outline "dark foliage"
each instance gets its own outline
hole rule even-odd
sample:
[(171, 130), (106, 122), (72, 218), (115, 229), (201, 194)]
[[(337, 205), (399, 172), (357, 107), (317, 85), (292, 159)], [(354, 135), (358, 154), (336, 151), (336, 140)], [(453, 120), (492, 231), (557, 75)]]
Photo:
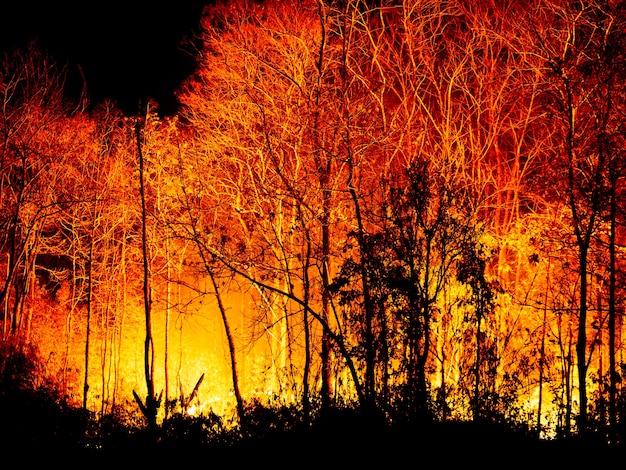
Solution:
[(155, 431), (136, 421), (120, 408), (96, 421), (91, 414), (69, 406), (50, 383), (37, 383), (38, 360), (35, 350), (3, 341), (0, 353), (0, 449), (26, 458), (29, 463), (97, 463), (101, 466), (138, 463), (163, 466), (191, 464), (199, 459), (216, 462), (228, 461), (230, 466), (245, 465), (285, 467), (320, 465), (362, 467), (403, 465), (435, 460), (448, 464), (460, 464), (475, 461), (488, 468), (499, 468), (504, 464), (517, 468), (580, 463), (580, 455), (586, 455), (595, 463), (609, 462), (626, 451), (623, 446), (608, 446), (602, 439), (541, 441), (524, 429), (504, 423), (443, 422), (390, 424), (380, 415), (367, 414), (350, 407), (334, 408), (315, 415), (311, 423), (305, 422), (303, 412), (296, 406), (269, 406), (253, 401), (246, 406), (247, 422), (245, 431), (226, 427), (220, 417), (212, 413), (195, 417), (180, 413), (170, 415)]
[(245, 409), (246, 422), (242, 434), (245, 437), (265, 438), (274, 435), (292, 432), (296, 432), (304, 426), (304, 416), (300, 407), (294, 406), (267, 406), (256, 400), (254, 400), (246, 404)]
[(90, 415), (82, 410), (69, 406), (57, 390), (54, 384), (48, 381), (39, 381), (39, 362), (36, 350), (31, 346), (12, 341), (1, 341), (0, 349), (0, 445), (5, 448), (14, 450), (26, 447), (37, 453), (44, 450), (81, 449), (87, 445), (86, 434), (91, 419)]

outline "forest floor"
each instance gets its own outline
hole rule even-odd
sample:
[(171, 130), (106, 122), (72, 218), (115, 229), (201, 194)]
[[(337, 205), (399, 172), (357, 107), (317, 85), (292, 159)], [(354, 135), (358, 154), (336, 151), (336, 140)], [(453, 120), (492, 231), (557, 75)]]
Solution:
[(387, 418), (374, 413), (367, 414), (348, 408), (326, 410), (315, 418), (312, 424), (303, 425), (300, 409), (253, 406), (246, 410), (246, 437), (226, 429), (221, 418), (213, 415), (192, 417), (182, 413), (174, 414), (150, 432), (143, 424), (130, 426), (135, 420), (116, 415), (108, 415), (97, 420), (90, 412), (70, 406), (53, 390), (46, 388), (31, 390), (23, 385), (24, 381), (14, 382), (15, 368), (0, 368), (0, 453), (5, 463), (16, 462), (24, 468), (47, 468), (58, 465), (68, 468), (94, 467), (115, 470), (135, 467), (164, 469), (202, 466), (202, 468), (229, 467), (235, 469), (246, 467), (285, 469), (320, 467), (325, 470), (371, 468), (464, 468), (478, 466), (483, 469), (534, 469), (623, 468), (626, 461), (626, 431), (621, 427), (621, 445), (607, 445), (605, 437), (543, 440), (517, 426), (469, 422), (430, 422), (426, 424), (389, 425)]
[(204, 468), (229, 466), (234, 469), (251, 466), (259, 468), (308, 468), (317, 466), (329, 470), (341, 468), (452, 468), (478, 465), (483, 469), (523, 469), (590, 468), (615, 467), (615, 462), (626, 463), (626, 444), (610, 446), (601, 439), (540, 440), (528, 433), (500, 425), (459, 422), (431, 423), (427, 425), (389, 426), (385, 421), (368, 419), (357, 413), (345, 410), (330, 414), (307, 427), (293, 425), (290, 416), (266, 409), (256, 409), (253, 430), (246, 439), (222, 432), (219, 421), (201, 418), (180, 417), (157, 429), (157, 438), (151, 437), (142, 428), (131, 430), (117, 422), (108, 423), (85, 421), (85, 415), (79, 410), (60, 405), (46, 395), (23, 393), (3, 392), (0, 386), (0, 451), (6, 463), (12, 458), (28, 468), (62, 465), (66, 468), (92, 467), (107, 468), (140, 466), (144, 468), (195, 467), (199, 461)]
[[(348, 468), (443, 468), (463, 467), (476, 465), (483, 469), (533, 469), (582, 468), (588, 465), (595, 469), (626, 461), (626, 448), (578, 440), (540, 440), (503, 429), (480, 428), (468, 423), (449, 423), (433, 425), (421, 430), (358, 428), (338, 422), (333, 427), (295, 432), (272, 432), (262, 438), (247, 438), (231, 444), (198, 443), (181, 438), (169, 443), (141, 444), (137, 441), (119, 442), (114, 446), (99, 448), (22, 441), (21, 453), (33, 464), (63, 464), (70, 467), (97, 464), (99, 468), (113, 468), (118, 465), (163, 468), (183, 468), (199, 465), (210, 468), (229, 466), (235, 469), (246, 467), (285, 469), (322, 467), (327, 469)], [(17, 450), (15, 440), (10, 449), (0, 449), (14, 454)]]

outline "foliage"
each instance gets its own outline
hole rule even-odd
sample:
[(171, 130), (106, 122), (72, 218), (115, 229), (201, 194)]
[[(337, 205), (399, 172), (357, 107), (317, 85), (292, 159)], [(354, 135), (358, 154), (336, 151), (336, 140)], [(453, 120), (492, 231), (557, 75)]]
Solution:
[(184, 449), (185, 447), (196, 448), (200, 448), (203, 446), (209, 446), (217, 448), (230, 446), (236, 443), (239, 438), (239, 433), (233, 429), (229, 429), (223, 425), (222, 418), (212, 412), (196, 416), (191, 416), (178, 413), (168, 417), (160, 426), (158, 440), (160, 445), (164, 447), (171, 447), (175, 449)]
[(264, 405), (259, 400), (254, 400), (246, 404), (245, 411), (245, 425), (242, 430), (245, 438), (249, 437), (263, 439), (275, 435), (280, 435), (286, 433), (294, 432), (306, 426), (306, 422), (301, 407), (269, 404)]
[(15, 341), (0, 341), (0, 414), (1, 418), (0, 431), (0, 440), (7, 449), (23, 449), (27, 447), (40, 450), (79, 449), (84, 447), (87, 441), (87, 431), (93, 419), (92, 414), (68, 405), (58, 390), (58, 385), (41, 375), (41, 360), (34, 347), (21, 344)]

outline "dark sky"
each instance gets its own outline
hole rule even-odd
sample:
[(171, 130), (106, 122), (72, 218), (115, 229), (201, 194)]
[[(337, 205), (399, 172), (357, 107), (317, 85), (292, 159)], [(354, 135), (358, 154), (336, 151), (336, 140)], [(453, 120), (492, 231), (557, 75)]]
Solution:
[(0, 8), (0, 46), (3, 51), (16, 47), (23, 47), (31, 40), (35, 40), (38, 46), (62, 65), (68, 65), (71, 83), (80, 82), (79, 65), (83, 70), (92, 104), (107, 98), (113, 99), (128, 114), (135, 113), (140, 99), (151, 98), (159, 102), (162, 113), (169, 114), (175, 111), (174, 91), (193, 70), (194, 62), (192, 57), (180, 49), (180, 41), (197, 29), (203, 6), (208, 0), (150, 1), (146, 0), (65, 2), (13, 0), (16, 5), (8, 6), (6, 0)]

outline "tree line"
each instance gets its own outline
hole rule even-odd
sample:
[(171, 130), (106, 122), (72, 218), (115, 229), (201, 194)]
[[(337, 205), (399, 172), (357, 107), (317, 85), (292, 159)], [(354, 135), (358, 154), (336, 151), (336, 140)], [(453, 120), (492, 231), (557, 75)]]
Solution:
[[(134, 400), (150, 423), (189, 404), (205, 376), (200, 376), (190, 395), (175, 389), (170, 330), (189, 298), (210, 298), (210, 313), (220, 327), (237, 421), (245, 424), (247, 404), (256, 397), (249, 372), (243, 372), (249, 344), (263, 341), (267, 349), (258, 360), (274, 403), (296, 405), (307, 417), (322, 409), (348, 404), (394, 421), (467, 419), (523, 424), (541, 435), (547, 428), (562, 436), (600, 432), (612, 443), (622, 439), (623, 415), (624, 180), (626, 3), (618, 1), (427, 1), (302, 0), (297, 2), (235, 0), (206, 6), (199, 35), (187, 44), (198, 66), (178, 91), (180, 109), (174, 116), (160, 116), (156, 104), (147, 102), (134, 116), (124, 116), (113, 103), (70, 102), (64, 95), (65, 71), (34, 45), (6, 56), (1, 64), (0, 257), (3, 343), (50, 343), (45, 331), (58, 331), (53, 374), (79, 397), (84, 408), (100, 407), (102, 414), (123, 399), (122, 351), (131, 328), (142, 332), (143, 385), (133, 388)], [(238, 325), (244, 312), (229, 302), (233, 295), (246, 295), (245, 328)]]

